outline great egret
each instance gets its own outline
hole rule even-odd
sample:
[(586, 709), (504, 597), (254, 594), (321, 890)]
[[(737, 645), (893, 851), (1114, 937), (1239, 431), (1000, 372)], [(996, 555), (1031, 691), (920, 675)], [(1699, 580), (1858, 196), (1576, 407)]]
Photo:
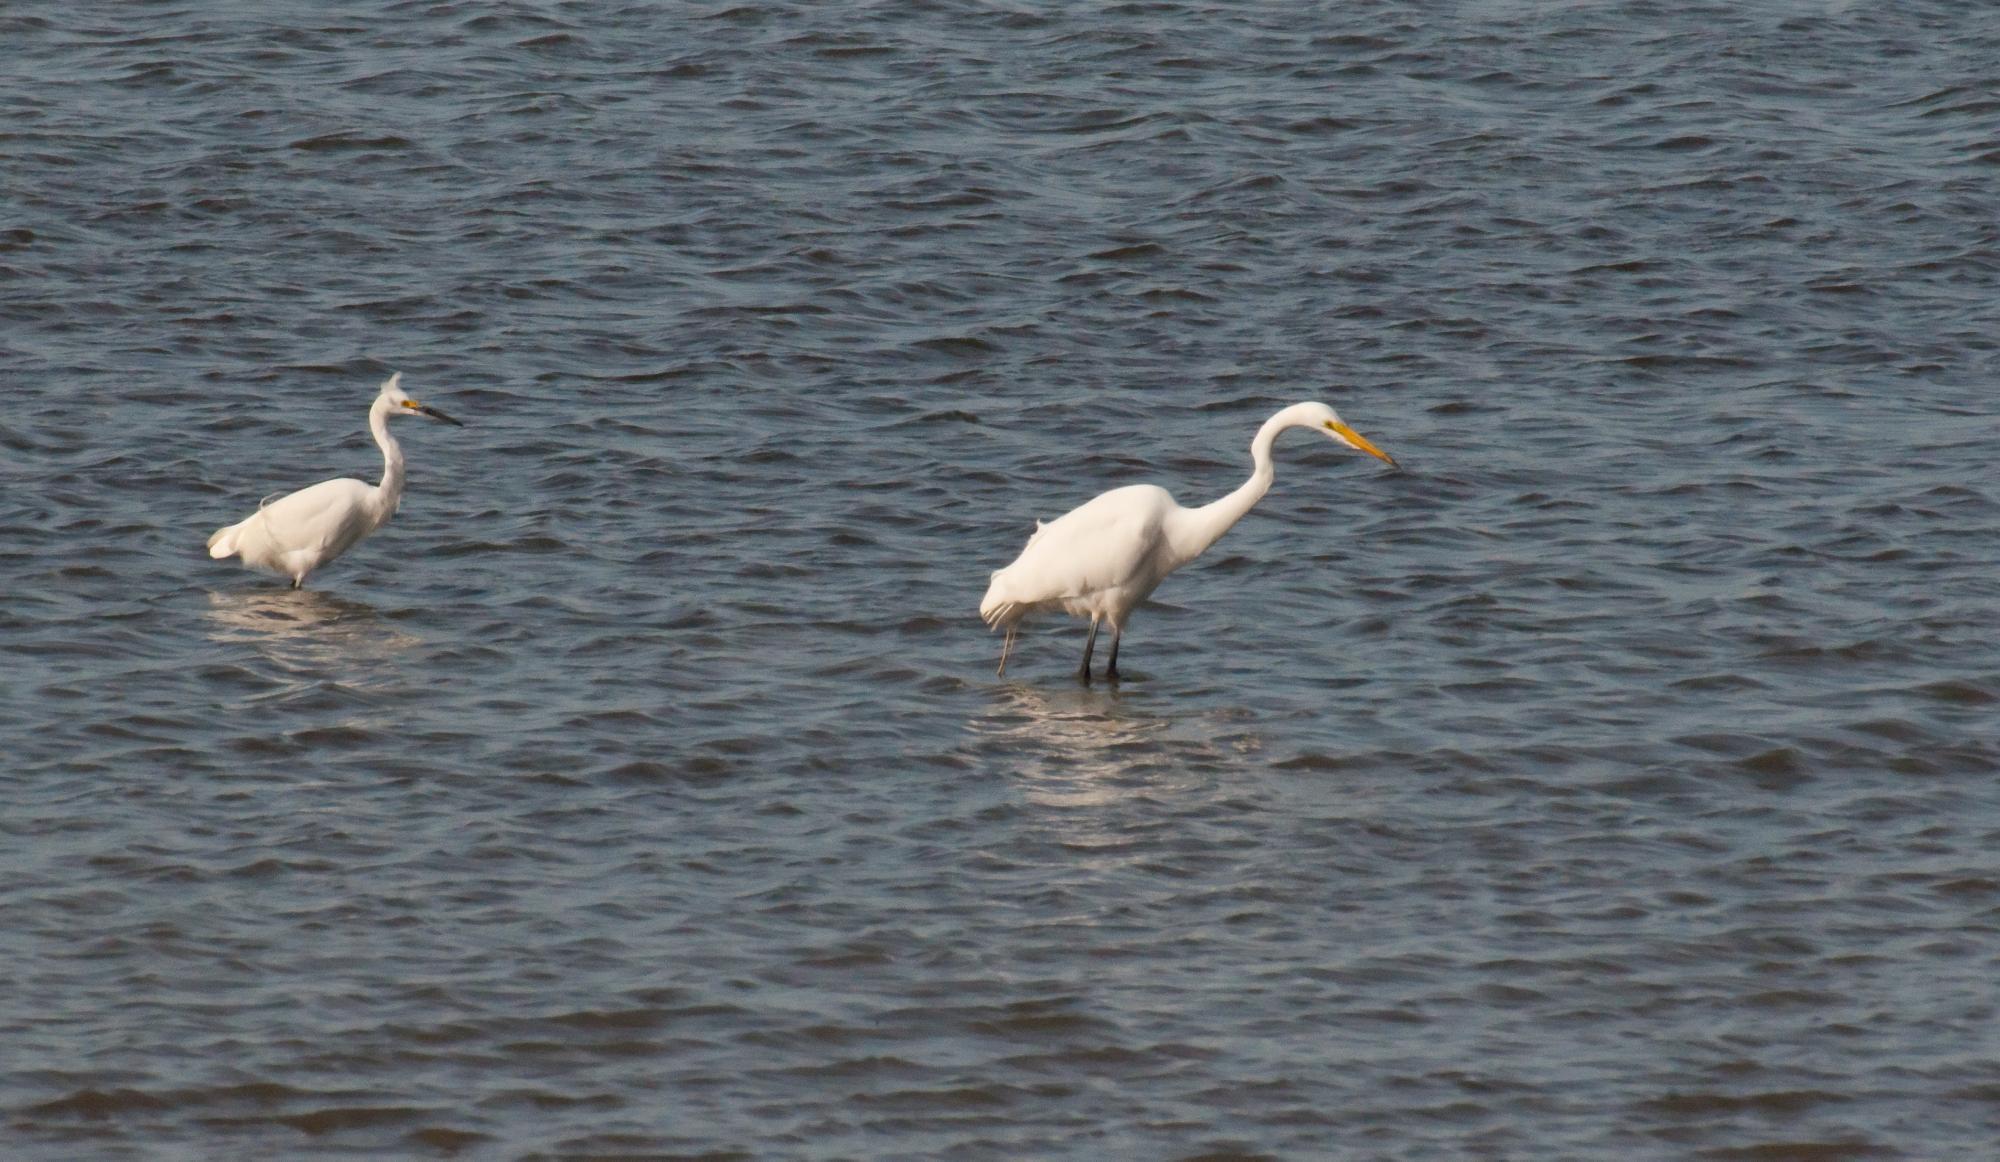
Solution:
[(1100, 622), (1109, 620), (1114, 637), (1105, 677), (1116, 680), (1119, 642), (1128, 616), (1171, 572), (1197, 558), (1251, 509), (1268, 491), (1275, 475), (1270, 451), (1278, 434), (1292, 427), (1317, 428), (1339, 443), (1395, 465), (1393, 460), (1343, 422), (1331, 407), (1307, 401), (1280, 410), (1260, 427), (1250, 447), (1254, 466), (1250, 479), (1230, 494), (1199, 508), (1183, 508), (1162, 487), (1138, 484), (1111, 490), (1037, 529), (1013, 563), (993, 573), (979, 612), (989, 627), (1006, 629), (998, 673), (1002, 675), (1021, 620), (1032, 613), (1056, 609), (1091, 621), (1078, 676), (1088, 682), (1092, 653)]
[(384, 472), (379, 486), (348, 478), (331, 479), (265, 502), (246, 520), (216, 531), (208, 540), (209, 555), (217, 560), (239, 554), (245, 566), (261, 568), (292, 577), (292, 588), (301, 589), (307, 576), (379, 528), (397, 511), (404, 486), (404, 457), (399, 444), (389, 433), (387, 425), (391, 415), (423, 415), (458, 426), (461, 422), (434, 408), (420, 404), (400, 388), (400, 371), (384, 382), (369, 411), (369, 427), (385, 458)]

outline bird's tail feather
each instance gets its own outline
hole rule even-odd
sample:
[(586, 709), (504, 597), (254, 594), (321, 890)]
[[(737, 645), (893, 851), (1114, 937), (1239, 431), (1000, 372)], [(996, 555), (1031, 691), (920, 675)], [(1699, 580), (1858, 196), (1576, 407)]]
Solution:
[(980, 604), (979, 613), (986, 625), (991, 629), (1006, 626), (1010, 628), (1026, 614), (1026, 608), (1014, 599), (1006, 582), (1005, 569), (994, 572), (988, 589)]
[(242, 526), (238, 524), (217, 530), (209, 539), (207, 545), (212, 558), (221, 559), (235, 554), (238, 550), (239, 535)]

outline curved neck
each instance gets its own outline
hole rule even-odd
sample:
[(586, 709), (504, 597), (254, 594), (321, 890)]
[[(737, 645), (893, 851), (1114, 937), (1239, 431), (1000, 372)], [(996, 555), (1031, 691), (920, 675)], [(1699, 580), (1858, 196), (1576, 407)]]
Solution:
[(399, 502), (405, 480), (404, 457), (399, 444), (388, 431), (389, 402), (383, 396), (372, 406), (369, 415), (369, 425), (374, 438), (384, 455), (384, 471), (377, 491), (385, 512), (393, 512)]
[(1237, 489), (1210, 504), (1194, 509), (1182, 509), (1175, 513), (1167, 528), (1168, 538), (1181, 565), (1193, 560), (1214, 543), (1257, 504), (1268, 491), (1274, 480), (1272, 448), (1278, 433), (1293, 424), (1281, 413), (1273, 416), (1260, 427), (1251, 445), (1253, 470), (1249, 478)]

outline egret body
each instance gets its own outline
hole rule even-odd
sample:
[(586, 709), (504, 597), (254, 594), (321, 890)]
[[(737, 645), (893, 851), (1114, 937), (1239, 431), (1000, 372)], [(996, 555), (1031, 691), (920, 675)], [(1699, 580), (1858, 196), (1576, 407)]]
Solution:
[(1181, 507), (1166, 490), (1150, 484), (1110, 490), (1051, 522), (1040, 523), (1019, 556), (1008, 566), (994, 572), (979, 610), (988, 627), (1006, 629), (998, 673), (1003, 674), (1021, 620), (1040, 611), (1059, 611), (1091, 621), (1078, 676), (1087, 682), (1099, 623), (1109, 621), (1113, 637), (1106, 677), (1116, 680), (1119, 643), (1129, 614), (1173, 571), (1195, 559), (1243, 517), (1268, 491), (1275, 477), (1271, 451), (1278, 434), (1295, 427), (1318, 429), (1339, 443), (1392, 464), (1393, 460), (1343, 422), (1332, 407), (1309, 401), (1282, 409), (1261, 426), (1251, 444), (1253, 471), (1246, 482), (1230, 494), (1200, 508)]
[(293, 589), (301, 588), (308, 574), (336, 558), (385, 523), (397, 511), (404, 486), (404, 455), (387, 427), (391, 416), (422, 415), (461, 427), (459, 421), (410, 397), (400, 388), (400, 372), (385, 381), (369, 412), (369, 428), (385, 459), (381, 482), (375, 486), (352, 478), (334, 478), (264, 502), (248, 519), (216, 531), (208, 540), (209, 555), (217, 560), (238, 555), (246, 567), (260, 568), (291, 577)]

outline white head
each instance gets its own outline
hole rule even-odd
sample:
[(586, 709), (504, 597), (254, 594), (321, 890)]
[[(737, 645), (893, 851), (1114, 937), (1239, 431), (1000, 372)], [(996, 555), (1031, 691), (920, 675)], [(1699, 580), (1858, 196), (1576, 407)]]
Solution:
[(422, 404), (402, 390), (400, 385), (401, 373), (397, 372), (382, 384), (377, 406), (382, 408), (390, 415), (419, 414), (458, 426), (464, 426), (461, 422), (437, 409)]
[(1380, 459), (1394, 466), (1396, 462), (1343, 421), (1332, 407), (1316, 402), (1307, 402), (1294, 405), (1280, 413), (1279, 418), (1288, 426), (1311, 427), (1322, 431), (1337, 442)]

